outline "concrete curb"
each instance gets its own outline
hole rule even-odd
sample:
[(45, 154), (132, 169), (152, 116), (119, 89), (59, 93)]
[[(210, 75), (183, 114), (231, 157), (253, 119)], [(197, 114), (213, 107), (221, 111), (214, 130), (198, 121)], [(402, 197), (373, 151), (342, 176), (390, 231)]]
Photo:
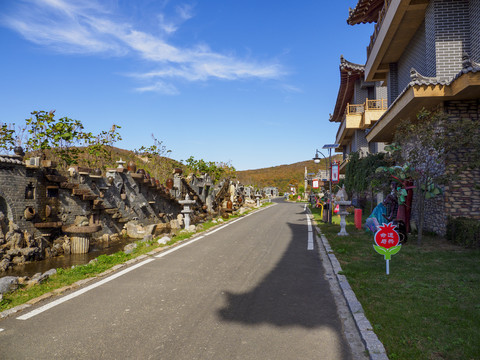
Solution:
[[(369, 356), (370, 360), (388, 360), (385, 348), (374, 332), (372, 326), (366, 317), (363, 309), (355, 294), (351, 288), (345, 275), (341, 275), (342, 269), (338, 260), (334, 254), (327, 239), (322, 233), (318, 226), (316, 226), (317, 234), (320, 234), (320, 241), (317, 235), (317, 244), (322, 244), (323, 246), (319, 246), (319, 251), (324, 251), (331, 264), (337, 282), (342, 291), (345, 300), (359, 332), (361, 339), (364, 344)], [(311, 214), (310, 210), (307, 206), (307, 211)]]
[[(208, 230), (193, 234), (190, 238), (180, 241), (172, 245), (163, 247), (159, 247), (147, 253), (127, 261), (121, 264), (118, 264), (103, 272), (92, 277), (80, 280), (72, 284), (56, 289), (30, 300), (25, 303), (4, 311), (0, 313), (0, 320), (5, 318), (30, 307), (42, 301), (56, 296), (63, 295), (65, 292), (76, 289), (89, 283), (112, 274), (120, 270), (157, 254), (171, 249), (183, 243), (191, 240), (199, 236), (205, 235), (209, 232), (230, 222), (238, 218), (222, 222), (208, 229)], [(247, 214), (252, 214), (268, 207), (260, 207), (256, 208)], [(241, 214), (239, 218), (246, 215)]]

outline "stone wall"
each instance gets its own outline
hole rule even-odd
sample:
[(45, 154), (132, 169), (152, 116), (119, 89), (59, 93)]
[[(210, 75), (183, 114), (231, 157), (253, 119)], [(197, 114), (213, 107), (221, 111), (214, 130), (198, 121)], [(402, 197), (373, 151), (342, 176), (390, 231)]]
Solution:
[(355, 87), (354, 96), (352, 100), (352, 104), (363, 104), (368, 96), (368, 92), (367, 88), (363, 87), (362, 88), (363, 80), (359, 79), (357, 79), (355, 83)]
[[(217, 212), (224, 212), (221, 208), (230, 194), (222, 190), (228, 189), (231, 182), (227, 180), (215, 187), (207, 175), (196, 178), (188, 179), (181, 177), (181, 170), (176, 168), (174, 180), (170, 179), (164, 186), (144, 172), (129, 171), (122, 167), (108, 170), (105, 177), (85, 168), (70, 168), (68, 175), (61, 175), (50, 162), (28, 166), (14, 156), (0, 156), (0, 210), (3, 214), (0, 218), (0, 273), (13, 265), (68, 253), (78, 250), (76, 238), (83, 237), (82, 251), (88, 251), (90, 238), (99, 243), (104, 243), (123, 235), (133, 238), (139, 238), (180, 230), (184, 223), (182, 212), (183, 208), (179, 200), (184, 200), (187, 194), (192, 201), (190, 219), (193, 224), (206, 220)], [(236, 200), (233, 196), (234, 205), (237, 209)], [(27, 217), (26, 208), (31, 210)]]
[[(445, 194), (438, 196), (432, 199), (425, 200), (424, 225), (424, 231), (431, 232), (438, 234), (445, 237), (446, 231), (447, 216), (445, 211), (446, 207), (445, 198)], [(411, 218), (418, 224), (419, 220), (418, 211), (418, 197), (416, 193), (415, 194), (413, 200)]]
[(401, 92), (407, 87), (411, 80), (410, 76), (411, 68), (415, 68), (420, 74), (426, 74), (426, 54), (425, 23), (422, 23), (410, 42), (405, 51), (402, 55), (398, 62), (398, 91)]
[(388, 106), (389, 106), (393, 103), (400, 93), (399, 94), (398, 73), (398, 67), (397, 63), (390, 63), (389, 65), (389, 69), (387, 82), (388, 92)]
[(388, 97), (388, 90), (387, 86), (384, 86), (383, 83), (384, 82), (378, 81), (376, 82), (375, 83), (375, 99), (387, 99)]
[[(480, 169), (466, 171), (460, 174), (459, 178), (444, 187), (444, 194), (426, 201), (425, 206), (425, 216), (424, 229), (438, 234), (444, 236), (446, 233), (446, 227), (449, 216), (454, 217), (466, 217), (480, 220)], [(444, 102), (443, 110), (448, 115), (449, 121), (456, 121), (462, 118), (469, 118), (480, 122), (480, 99), (472, 99), (474, 100), (450, 101)], [(418, 222), (417, 200), (416, 196), (413, 203), (412, 218)], [(458, 155), (455, 160), (457, 162), (462, 162), (462, 156)]]
[[(475, 169), (461, 173), (458, 180), (447, 186), (445, 192), (446, 212), (448, 216), (457, 217), (462, 216), (474, 218), (480, 220), (480, 169)], [(480, 122), (480, 99), (473, 99), (475, 100), (453, 101), (445, 102), (444, 107), (449, 116), (450, 121), (455, 121), (464, 118), (469, 118)], [(462, 162), (462, 158), (460, 154), (455, 160), (457, 162)]]
[(353, 137), (352, 146), (352, 152), (361, 152), (361, 156), (364, 156), (368, 154), (369, 150), (369, 145), (365, 137), (365, 131), (363, 130), (355, 130)]
[(480, 0), (470, 0), (469, 15), (470, 13), (470, 36), (471, 52), (470, 56), (475, 62), (480, 63)]
[(470, 25), (469, 0), (434, 0), (435, 32), (436, 68), (436, 77), (451, 78), (457, 74), (462, 69), (462, 55), (464, 51), (470, 54)]
[(427, 7), (425, 17), (425, 47), (426, 55), (425, 59), (426, 63), (424, 76), (432, 77), (436, 77), (436, 66), (435, 33), (435, 4), (432, 0)]

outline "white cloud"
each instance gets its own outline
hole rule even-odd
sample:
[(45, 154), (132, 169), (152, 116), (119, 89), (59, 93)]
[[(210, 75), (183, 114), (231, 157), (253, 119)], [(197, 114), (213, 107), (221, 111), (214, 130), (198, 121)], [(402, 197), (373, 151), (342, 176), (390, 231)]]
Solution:
[(179, 5), (176, 7), (176, 11), (182, 20), (187, 20), (193, 17), (193, 8), (192, 6), (187, 4), (182, 4), (184, 5)]
[(135, 89), (138, 92), (155, 92), (167, 95), (175, 95), (179, 94), (178, 90), (172, 84), (168, 84), (164, 82), (160, 81), (158, 81), (153, 84)]
[(164, 14), (159, 14), (157, 16), (161, 30), (165, 32), (166, 34), (170, 34), (176, 32), (178, 28), (179, 27), (172, 22), (166, 20)]
[[(191, 48), (182, 48), (173, 44), (160, 35), (155, 35), (141, 30), (134, 24), (122, 21), (99, 2), (92, 0), (77, 1), (73, 3), (66, 0), (24, 0), (18, 2), (11, 13), (0, 17), (1, 24), (16, 31), (31, 42), (51, 48), (61, 53), (105, 54), (111, 56), (123, 56), (129, 53), (134, 54), (150, 62), (152, 67), (158, 70), (129, 75), (147, 83), (135, 90), (140, 92), (153, 91), (168, 94), (178, 94), (178, 88), (164, 80), (172, 82), (176, 79), (191, 81), (206, 81), (211, 79), (235, 80), (252, 78), (261, 79), (277, 79), (283, 75), (282, 67), (274, 61), (263, 64), (259, 62), (239, 59), (231, 55), (222, 54), (211, 50), (206, 44), (200, 44)], [(179, 5), (175, 8), (178, 18), (168, 20), (164, 14), (157, 14), (158, 23), (163, 34), (167, 36), (175, 32), (182, 23), (193, 17), (193, 8), (188, 5)]]

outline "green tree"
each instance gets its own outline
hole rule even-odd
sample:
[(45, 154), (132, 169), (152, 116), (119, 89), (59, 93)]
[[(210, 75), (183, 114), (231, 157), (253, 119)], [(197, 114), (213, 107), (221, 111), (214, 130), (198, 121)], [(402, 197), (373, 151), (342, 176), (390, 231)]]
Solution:
[(421, 245), (425, 214), (425, 201), (443, 193), (441, 187), (457, 178), (458, 174), (473, 168), (478, 168), (480, 164), (480, 122), (470, 119), (452, 119), (442, 112), (433, 112), (422, 109), (415, 119), (404, 121), (398, 126), (395, 136), (395, 141), (393, 154), (398, 164), (402, 166), (405, 178), (410, 178), (415, 181), (417, 196), (417, 209), (419, 217), (417, 242)]
[(81, 121), (72, 119), (65, 117), (59, 119), (55, 119), (55, 111), (45, 112), (47, 111), (33, 111), (30, 118), (25, 120), (26, 124), (23, 130), (27, 132), (26, 151), (46, 159), (46, 150), (52, 150), (60, 159), (65, 167), (73, 164), (77, 164), (81, 151), (78, 147), (83, 145), (88, 141), (89, 135), (83, 131), (84, 127)]
[(0, 125), (0, 150), (7, 153), (13, 150), (15, 146), (15, 131), (12, 127), (5, 123), (1, 124)]
[(86, 140), (88, 140), (88, 144), (86, 148), (87, 155), (87, 159), (86, 161), (89, 167), (99, 168), (104, 170), (113, 161), (111, 149), (116, 142), (117, 142), (123, 139), (118, 131), (121, 127), (115, 124), (114, 123), (109, 131), (101, 131), (98, 135), (94, 136), (90, 133), (87, 133)]
[[(365, 157), (361, 158), (359, 152), (354, 152), (349, 155), (349, 160), (346, 166), (345, 179), (345, 183), (344, 181), (346, 191), (351, 195), (356, 194), (363, 198), (368, 191), (372, 199), (374, 192), (382, 190), (386, 187), (386, 180), (378, 175), (376, 173), (376, 169), (381, 166), (385, 166), (389, 163), (386, 158), (385, 153), (369, 154)], [(373, 208), (373, 202), (371, 205), (371, 211)]]
[(202, 159), (197, 160), (191, 155), (185, 162), (186, 166), (190, 169), (190, 171), (197, 175), (208, 173), (212, 179), (213, 183), (216, 183), (223, 178), (232, 178), (236, 176), (236, 171), (234, 167), (230, 163), (206, 161)]

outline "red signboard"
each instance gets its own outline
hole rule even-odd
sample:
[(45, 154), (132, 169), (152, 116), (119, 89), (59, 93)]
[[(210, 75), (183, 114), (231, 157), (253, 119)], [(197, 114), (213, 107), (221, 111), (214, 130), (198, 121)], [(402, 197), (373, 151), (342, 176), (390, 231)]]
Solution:
[(398, 245), (400, 239), (398, 234), (395, 230), (396, 226), (391, 223), (380, 226), (379, 230), (375, 234), (374, 242), (375, 240), (376, 245), (388, 249), (394, 247)]
[(332, 179), (331, 179), (333, 183), (338, 183), (339, 181), (339, 165), (335, 163), (333, 163), (331, 169), (331, 173)]
[(312, 182), (312, 188), (317, 189), (319, 188), (319, 179), (313, 179)]

